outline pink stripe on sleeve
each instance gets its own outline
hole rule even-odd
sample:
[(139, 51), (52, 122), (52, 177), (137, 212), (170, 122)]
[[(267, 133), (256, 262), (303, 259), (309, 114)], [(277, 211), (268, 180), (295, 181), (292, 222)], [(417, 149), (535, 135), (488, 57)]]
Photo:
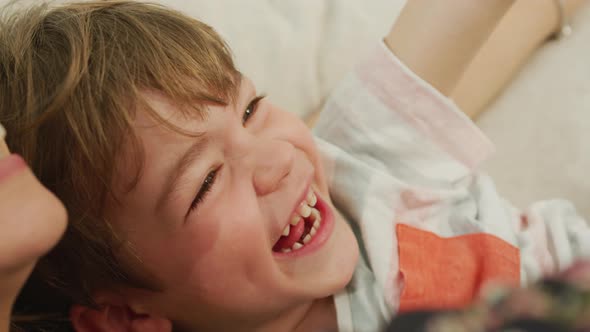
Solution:
[(419, 77), (408, 68), (383, 44), (356, 68), (356, 74), (368, 90), (378, 98), (385, 106), (398, 113), (410, 125), (424, 135), (459, 162), (472, 169), (476, 167), (490, 155), (495, 150), (493, 144), (467, 116), (459, 110), (454, 103), (425, 81)]

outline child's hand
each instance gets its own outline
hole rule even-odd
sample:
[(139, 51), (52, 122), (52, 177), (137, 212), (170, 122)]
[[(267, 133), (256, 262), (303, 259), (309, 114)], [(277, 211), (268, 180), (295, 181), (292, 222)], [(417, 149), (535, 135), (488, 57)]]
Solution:
[(398, 19), (385, 39), (386, 44), (396, 56), (417, 74), (446, 95), (451, 92), (464, 70), (491, 33), (496, 25), (515, 0), (488, 0), (484, 1), (462, 0), (445, 1), (419, 0), (413, 0), (407, 2)]

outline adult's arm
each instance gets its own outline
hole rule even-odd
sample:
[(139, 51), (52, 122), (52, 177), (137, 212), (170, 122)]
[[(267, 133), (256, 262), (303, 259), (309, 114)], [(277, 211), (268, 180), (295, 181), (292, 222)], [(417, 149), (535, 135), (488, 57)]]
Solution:
[[(471, 62), (450, 96), (464, 113), (473, 118), (480, 114), (484, 109), (502, 90), (518, 72), (532, 54), (542, 45), (560, 28), (560, 11), (557, 0), (517, 0), (507, 13)], [(590, 4), (589, 0), (564, 0), (563, 4), (565, 17), (571, 17), (583, 4)]]
[(498, 23), (513, 4), (515, 0), (497, 0), (483, 1), (461, 0), (447, 1), (413, 0), (407, 2), (391, 30), (384, 40), (389, 49), (416, 74), (439, 90), (443, 94), (448, 95), (452, 92), (468, 65), (491, 34)]

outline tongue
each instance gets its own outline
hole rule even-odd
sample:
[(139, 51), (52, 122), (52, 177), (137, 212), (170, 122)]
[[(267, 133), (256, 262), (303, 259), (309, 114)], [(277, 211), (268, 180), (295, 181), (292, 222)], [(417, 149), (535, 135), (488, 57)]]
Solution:
[(274, 246), (272, 250), (278, 252), (284, 249), (289, 249), (299, 240), (305, 229), (305, 223), (302, 219), (296, 226), (290, 225), (290, 232), (288, 236), (281, 236), (280, 238)]

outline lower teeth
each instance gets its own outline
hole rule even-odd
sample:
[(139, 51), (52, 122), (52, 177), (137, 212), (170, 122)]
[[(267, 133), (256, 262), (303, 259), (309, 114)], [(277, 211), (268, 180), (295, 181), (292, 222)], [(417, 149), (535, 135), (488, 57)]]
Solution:
[[(292, 246), (291, 249), (283, 249), (283, 252), (289, 252), (301, 249), (304, 245), (310, 242), (315, 234), (317, 233), (317, 229), (318, 229), (320, 225), (320, 221), (319, 219), (314, 222), (314, 224), (309, 228), (308, 232), (305, 232), (301, 239)], [(287, 250), (289, 251), (284, 251)]]

